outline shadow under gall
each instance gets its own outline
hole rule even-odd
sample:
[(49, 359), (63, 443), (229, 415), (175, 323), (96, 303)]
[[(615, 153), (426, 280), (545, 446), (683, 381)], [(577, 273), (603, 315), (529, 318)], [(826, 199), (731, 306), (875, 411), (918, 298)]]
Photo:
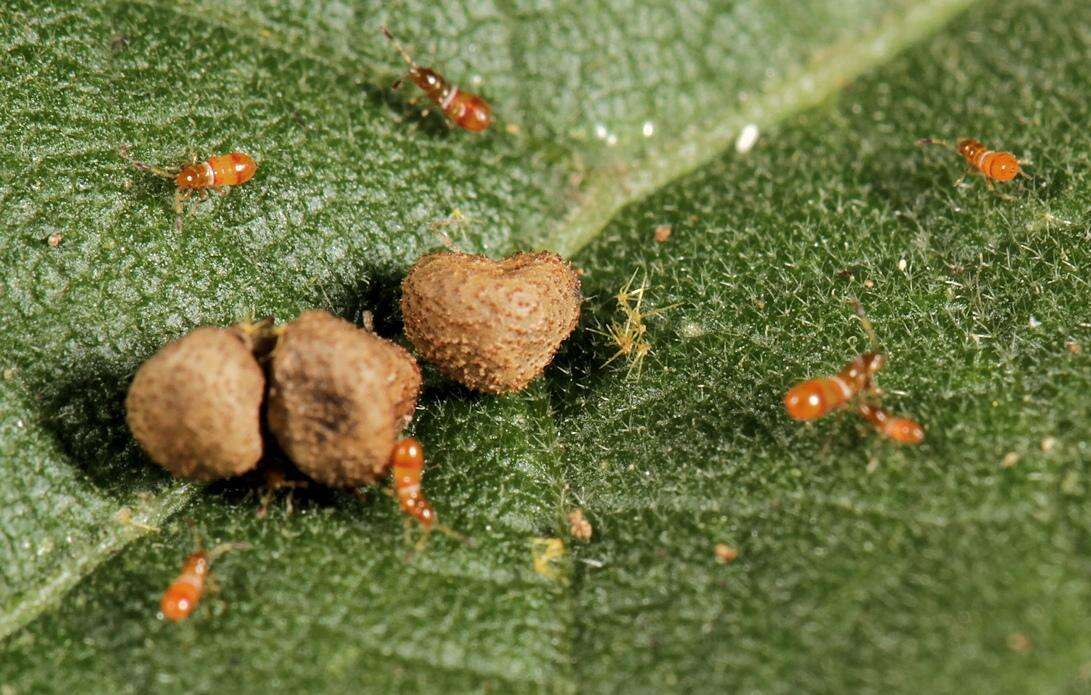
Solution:
[(83, 360), (70, 362), (37, 385), (39, 420), (54, 437), (74, 466), (82, 471), (98, 490), (108, 496), (119, 498), (136, 489), (142, 489), (167, 480), (169, 476), (147, 458), (133, 439), (126, 424), (124, 402), (136, 367), (126, 364), (112, 363), (84, 356)]

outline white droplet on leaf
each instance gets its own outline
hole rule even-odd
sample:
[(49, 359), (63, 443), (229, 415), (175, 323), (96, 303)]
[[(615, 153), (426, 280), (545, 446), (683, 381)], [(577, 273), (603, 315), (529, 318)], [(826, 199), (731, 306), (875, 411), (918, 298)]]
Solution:
[(745, 154), (751, 150), (759, 138), (759, 129), (756, 124), (750, 123), (743, 128), (737, 137), (735, 143), (735, 148), (738, 153)]

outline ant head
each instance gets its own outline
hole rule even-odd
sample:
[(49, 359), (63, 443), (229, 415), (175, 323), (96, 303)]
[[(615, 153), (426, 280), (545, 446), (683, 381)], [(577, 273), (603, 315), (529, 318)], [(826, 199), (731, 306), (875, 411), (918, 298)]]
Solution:
[(1005, 153), (1000, 153), (995, 157), (990, 170), (990, 175), (994, 178), (1001, 181), (1008, 181), (1014, 179), (1019, 172), (1019, 166), (1018, 161), (1015, 157)]
[(186, 166), (177, 176), (175, 182), (179, 188), (193, 188), (198, 186), (203, 177), (203, 172), (196, 168)]
[(410, 76), (416, 84), (426, 91), (441, 88), (444, 83), (442, 78), (434, 70), (424, 67), (415, 66), (410, 69)]
[(972, 139), (960, 139), (956, 145), (956, 149), (959, 154), (965, 157), (970, 156), (975, 148), (976, 142)]
[(406, 438), (399, 442), (395, 447), (391, 455), (391, 461), (392, 465), (402, 468), (407, 468), (422, 469), (424, 462), (424, 457), (423, 448), (419, 441), (414, 438)]

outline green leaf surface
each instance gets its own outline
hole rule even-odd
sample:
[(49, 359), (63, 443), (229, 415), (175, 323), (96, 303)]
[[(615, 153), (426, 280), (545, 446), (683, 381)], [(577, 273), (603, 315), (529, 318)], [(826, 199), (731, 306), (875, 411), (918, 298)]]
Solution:
[[(607, 0), (586, 4), (180, 2), (15, 3), (0, 10), (0, 262), (5, 268), (0, 314), (0, 490), (0, 681), (6, 692), (284, 690), (849, 692), (1079, 692), (1091, 673), (1088, 480), (1091, 369), (1088, 279), (1088, 7), (1081, 3), (979, 3), (944, 1), (642, 3)], [(438, 229), (464, 249), (495, 254), (544, 244), (570, 254), (585, 273), (583, 324), (543, 379), (521, 395), (498, 398), (471, 394), (431, 375), (414, 430), (430, 454), (425, 486), (447, 523), (475, 539), (472, 548), (438, 535), (416, 554), (393, 503), (377, 489), (365, 500), (325, 490), (299, 491), (259, 519), (254, 479), (197, 487), (170, 481), (141, 455), (125, 430), (121, 402), (134, 368), (165, 341), (201, 324), (322, 307), (354, 319), (371, 310), (382, 333), (396, 335), (398, 281), (416, 256), (439, 245)], [(891, 359), (881, 379), (888, 404), (925, 422), (929, 439), (915, 450), (880, 443), (849, 416), (803, 426), (786, 419), (779, 401), (791, 382), (835, 370), (867, 343), (845, 299), (861, 298)], [(489, 98), (502, 121), (482, 138), (449, 130), (387, 88), (403, 67), (376, 31), (385, 22), (426, 62)], [(240, 148), (261, 162), (255, 181), (199, 205), (174, 233), (170, 184), (129, 169), (115, 153), (121, 143), (156, 164)], [(246, 541), (253, 546), (217, 562), (218, 590), (181, 626), (157, 619), (157, 599), (193, 545), (188, 519), (212, 542)], [(981, 184), (952, 189), (961, 166), (954, 154), (915, 148), (916, 138), (964, 135), (1017, 152), (1033, 175), (996, 197)], [(652, 352), (632, 380), (599, 330), (617, 315), (612, 296), (635, 273), (648, 279), (647, 308), (674, 306), (648, 320)], [(553, 579), (533, 571), (533, 539), (566, 535), (565, 511), (582, 506), (596, 529), (591, 544), (571, 544)], [(755, 149), (737, 154), (730, 145), (744, 123), (763, 131)], [(740, 549), (734, 564), (718, 565), (711, 548), (722, 541)], [(674, 230), (666, 244), (651, 240), (659, 224)]]

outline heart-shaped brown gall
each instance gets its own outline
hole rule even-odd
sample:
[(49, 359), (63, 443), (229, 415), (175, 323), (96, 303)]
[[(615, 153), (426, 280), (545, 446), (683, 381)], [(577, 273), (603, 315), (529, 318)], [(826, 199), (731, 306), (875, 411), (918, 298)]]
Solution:
[(519, 253), (497, 262), (481, 255), (442, 252), (426, 255), (416, 262), (403, 282), (402, 309), (406, 335), (423, 357), (437, 366), (445, 375), (473, 389), (497, 394), (522, 390), (551, 362), (559, 346), (577, 325), (581, 300), (579, 278), (572, 266), (554, 253), (544, 251), (535, 253)]
[(355, 486), (373, 483), (386, 473), (397, 436), (413, 413), (421, 382), (419, 367), (406, 350), (323, 311), (309, 311), (282, 328), (270, 361), (270, 386), (267, 416), (270, 430), (296, 466), (313, 479), (330, 486)]
[(260, 416), (265, 384), (264, 373), (253, 355), (249, 342), (239, 330), (202, 327), (165, 346), (139, 368), (130, 387), (126, 401), (126, 419), (134, 437), (153, 460), (175, 476), (201, 480), (212, 480), (241, 474), (256, 466), (263, 450)]

